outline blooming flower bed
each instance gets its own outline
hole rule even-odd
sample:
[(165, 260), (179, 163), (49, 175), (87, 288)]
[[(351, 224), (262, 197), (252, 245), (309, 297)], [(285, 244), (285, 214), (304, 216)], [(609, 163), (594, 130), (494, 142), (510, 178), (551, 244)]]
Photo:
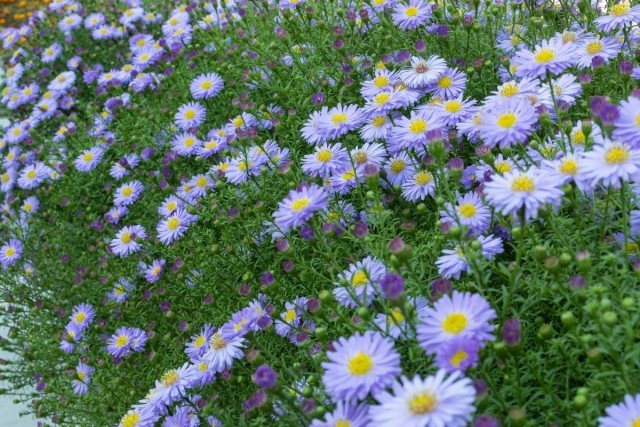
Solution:
[(640, 5), (623, 2), (483, 2), (255, 0), (210, 2), (53, 0), (24, 24), (0, 31), (7, 64), (1, 111), (11, 122), (0, 133), (0, 245), (2, 321), (10, 330), (0, 345), (20, 358), (0, 366), (6, 392), (29, 404), (35, 415), (55, 424), (128, 427), (221, 425), (400, 426), (640, 426), (640, 345), (637, 338), (640, 265), (640, 68), (638, 64)]

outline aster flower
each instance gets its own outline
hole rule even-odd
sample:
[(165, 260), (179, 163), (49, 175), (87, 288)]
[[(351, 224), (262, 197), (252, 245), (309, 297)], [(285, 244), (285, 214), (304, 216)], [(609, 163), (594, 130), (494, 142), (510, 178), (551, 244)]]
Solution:
[(327, 352), (328, 361), (321, 363), (324, 370), (322, 381), (326, 391), (335, 400), (345, 400), (349, 401), (362, 400), (370, 393), (376, 394), (392, 383), (395, 377), (401, 373), (400, 364), (400, 357), (394, 347), (392, 340), (372, 331), (367, 331), (362, 334), (356, 334), (348, 338), (341, 337), (333, 344), (333, 350)]
[(56, 60), (60, 55), (62, 51), (62, 47), (59, 43), (55, 43), (48, 47), (49, 48), (44, 49), (42, 54), (41, 59), (43, 63), (50, 63)]
[(123, 357), (134, 351), (141, 351), (143, 348), (146, 341), (146, 334), (141, 329), (128, 327), (121, 327), (109, 338), (106, 350), (114, 357)]
[(421, 0), (410, 0), (407, 4), (401, 3), (396, 4), (392, 17), (394, 23), (402, 30), (411, 30), (426, 24), (432, 14), (431, 9), (425, 1)]
[(611, 427), (632, 426), (640, 420), (640, 394), (633, 395), (626, 394), (623, 402), (609, 406), (605, 410), (606, 415), (601, 417), (598, 419), (599, 427)]
[(634, 148), (640, 148), (640, 99), (631, 95), (630, 97), (620, 102), (620, 117), (614, 124), (613, 136), (615, 139), (627, 144)]
[(88, 393), (91, 380), (91, 376), (95, 370), (91, 366), (87, 365), (80, 361), (75, 369), (75, 371), (77, 378), (72, 380), (72, 387), (75, 394), (81, 395), (85, 395)]
[(133, 285), (126, 279), (120, 278), (111, 291), (107, 296), (107, 299), (115, 302), (121, 304), (125, 302), (128, 297), (130, 293), (134, 288)]
[(575, 63), (575, 48), (570, 44), (563, 44), (561, 40), (554, 39), (550, 40), (543, 40), (541, 44), (536, 46), (533, 51), (525, 49), (518, 51), (514, 60), (517, 67), (517, 75), (521, 77), (544, 77), (548, 71), (551, 75), (557, 75)]
[[(401, 337), (405, 339), (411, 338), (413, 335), (412, 328), (406, 317), (404, 312), (398, 307), (394, 307), (387, 313), (380, 313), (376, 315), (374, 322), (384, 333), (396, 340)], [(408, 299), (409, 303), (415, 311), (417, 317), (420, 318), (429, 304), (428, 300), (420, 296), (419, 296)], [(384, 289), (385, 282), (382, 280), (381, 285)]]
[(121, 419), (117, 427), (151, 427), (155, 425), (156, 421), (160, 418), (160, 414), (150, 405), (137, 405), (133, 409), (129, 410)]
[(314, 183), (299, 190), (292, 190), (284, 200), (279, 203), (278, 210), (272, 214), (276, 225), (285, 233), (290, 230), (297, 228), (308, 221), (316, 211), (323, 210), (327, 208), (326, 192)]
[(275, 330), (277, 334), (283, 337), (290, 338), (295, 334), (296, 330), (303, 322), (302, 316), (306, 313), (308, 298), (304, 297), (299, 297), (291, 301), (285, 302), (285, 311), (280, 314), (280, 320), (275, 320)]
[(476, 341), (467, 337), (456, 337), (439, 347), (435, 357), (435, 362), (438, 368), (450, 373), (457, 371), (465, 372), (470, 367), (476, 366), (478, 362), (481, 345)]
[(214, 97), (224, 88), (224, 83), (221, 77), (217, 73), (213, 73), (202, 74), (193, 79), (190, 85), (190, 92), (195, 99), (209, 99)]
[(311, 113), (307, 121), (301, 130), (301, 134), (307, 143), (311, 145), (314, 145), (325, 142), (327, 138), (325, 126), (322, 122), (324, 118), (328, 115), (329, 109), (324, 105), (321, 110)]
[(186, 363), (178, 369), (173, 369), (166, 371), (156, 383), (156, 394), (152, 397), (152, 401), (157, 404), (161, 403), (167, 405), (177, 401), (186, 395), (187, 391), (192, 385), (196, 377), (189, 363)]
[(310, 425), (310, 427), (347, 427), (366, 427), (370, 425), (370, 420), (368, 415), (369, 405), (365, 403), (351, 403), (343, 401), (338, 401), (335, 409), (331, 412), (326, 413), (323, 420), (314, 419)]
[(143, 227), (139, 225), (135, 225), (131, 226), (126, 226), (121, 229), (110, 243), (110, 247), (115, 255), (124, 257), (139, 251), (142, 247), (138, 240), (138, 239), (143, 240), (147, 237), (146, 233)]
[(426, 59), (415, 56), (411, 58), (409, 67), (400, 71), (399, 76), (402, 81), (410, 88), (414, 88), (418, 89), (428, 87), (428, 86), (438, 82), (439, 80), (447, 70), (446, 62), (441, 58), (435, 55), (433, 55)]
[(0, 247), (0, 263), (5, 270), (17, 262), (21, 258), (23, 250), (23, 244), (19, 240), (15, 239), (11, 239)]
[(110, 223), (116, 225), (128, 212), (128, 208), (125, 206), (117, 206), (110, 209), (103, 217)]
[(640, 5), (631, 6), (629, 1), (624, 0), (619, 3), (614, 4), (611, 8), (609, 15), (600, 16), (594, 20), (594, 22), (599, 30), (606, 32), (611, 32), (611, 31), (634, 23), (640, 21)]
[(180, 107), (174, 118), (177, 126), (185, 132), (198, 127), (203, 123), (206, 117), (206, 109), (200, 104), (196, 102), (190, 103)]
[(455, 225), (468, 227), (471, 232), (476, 233), (481, 233), (487, 230), (491, 221), (491, 213), (482, 201), (479, 195), (473, 191), (462, 196), (458, 197), (456, 207), (449, 203), (445, 203), (445, 210), (440, 212), (441, 217), (441, 221)]
[(487, 341), (494, 339), (493, 331), (494, 327), (490, 322), (496, 318), (496, 314), (489, 304), (481, 295), (472, 293), (453, 291), (452, 295), (443, 295), (439, 300), (435, 302), (433, 308), (427, 308), (416, 329), (419, 345), (429, 354), (435, 354), (441, 346), (457, 337), (473, 339), (482, 344)]
[(475, 106), (475, 101), (469, 100), (465, 100), (461, 97), (456, 98), (451, 98), (444, 101), (437, 107), (447, 126), (453, 126), (460, 122), (465, 120), (474, 114), (477, 108)]
[(362, 147), (358, 147), (350, 151), (350, 156), (355, 166), (358, 167), (368, 165), (373, 165), (377, 167), (380, 167), (385, 158), (386, 152), (383, 145), (376, 143), (365, 143)]
[(177, 197), (172, 195), (166, 198), (163, 202), (158, 209), (158, 213), (164, 217), (168, 217), (172, 215), (176, 210), (184, 208), (184, 202)]
[(369, 256), (349, 266), (349, 268), (338, 275), (338, 279), (347, 283), (344, 287), (338, 283), (334, 285), (338, 286), (332, 291), (339, 303), (344, 306), (353, 308), (357, 307), (361, 304), (366, 305), (370, 305), (379, 289), (379, 282), (386, 273), (387, 270), (384, 264), (378, 259)]
[(197, 358), (204, 355), (207, 350), (209, 341), (213, 335), (215, 329), (210, 324), (206, 323), (202, 328), (199, 333), (191, 336), (191, 340), (186, 345), (185, 354), (191, 359), (193, 363)]
[(133, 182), (126, 183), (122, 185), (116, 189), (114, 197), (114, 204), (117, 206), (128, 206), (133, 204), (140, 196), (144, 190), (143, 184), (139, 181), (131, 181)]
[(387, 115), (374, 115), (366, 120), (364, 125), (360, 128), (359, 133), (363, 140), (367, 142), (371, 142), (382, 139), (387, 139), (388, 136), (393, 126), (392, 122)]
[(508, 147), (518, 143), (524, 142), (528, 136), (532, 134), (534, 130), (534, 126), (537, 122), (537, 116), (533, 107), (528, 101), (520, 98), (512, 98), (501, 102), (489, 110), (484, 112), (482, 122), (479, 128), (480, 136), (487, 145), (494, 147), (499, 144), (502, 147)]
[(141, 273), (144, 275), (145, 279), (148, 283), (154, 283), (159, 280), (164, 271), (166, 261), (163, 259), (156, 259), (149, 265), (142, 263), (140, 266)]
[(475, 389), (470, 379), (462, 377), (458, 372), (448, 376), (444, 370), (438, 370), (435, 374), (422, 379), (417, 375), (411, 380), (404, 376), (398, 381), (393, 382), (391, 392), (383, 392), (376, 396), (379, 405), (371, 405), (369, 412), (372, 424), (381, 427), (389, 427), (401, 425), (408, 426), (434, 426), (463, 427), (469, 424), (475, 411), (474, 403), (476, 396)]
[(17, 181), (19, 186), (24, 189), (32, 189), (38, 187), (45, 179), (49, 177), (48, 168), (41, 162), (37, 162), (23, 168), (19, 176)]
[(622, 181), (629, 181), (630, 179), (640, 177), (640, 150), (632, 147), (625, 143), (605, 140), (603, 145), (597, 145), (590, 151), (585, 152), (579, 164), (580, 170), (578, 176), (589, 181), (594, 185), (600, 182), (604, 185), (619, 188)]
[(384, 69), (380, 70), (376, 70), (373, 78), (363, 82), (360, 92), (364, 98), (370, 98), (382, 92), (392, 90), (399, 79), (396, 72)]
[(415, 168), (409, 156), (405, 152), (401, 152), (396, 155), (389, 157), (385, 163), (384, 167), (388, 180), (391, 185), (402, 185), (414, 176)]
[(419, 111), (412, 111), (410, 118), (402, 117), (395, 121), (395, 125), (392, 129), (392, 133), (389, 142), (389, 151), (396, 152), (409, 148), (420, 149), (432, 138), (432, 136), (445, 127), (445, 121), (441, 114), (434, 108), (430, 108)]
[(171, 142), (172, 148), (178, 155), (185, 156), (191, 156), (196, 154), (200, 148), (202, 143), (195, 135), (191, 133), (186, 132), (184, 133), (180, 133), (175, 136)]
[(157, 225), (158, 238), (162, 243), (167, 245), (178, 239), (184, 235), (191, 224), (197, 220), (197, 216), (188, 213), (186, 210), (178, 208), (175, 212), (166, 218), (159, 221), (158, 226)]
[(102, 158), (104, 153), (104, 149), (99, 146), (95, 146), (90, 149), (85, 151), (77, 157), (74, 163), (77, 170), (81, 172), (88, 172), (94, 169), (100, 162)]
[(71, 321), (78, 326), (83, 329), (85, 328), (92, 322), (95, 315), (95, 311), (92, 305), (85, 303), (81, 303), (73, 308), (71, 316)]
[(218, 331), (212, 335), (209, 341), (207, 350), (202, 357), (202, 359), (207, 361), (212, 369), (217, 372), (220, 372), (231, 367), (235, 359), (243, 358), (244, 354), (243, 349), (245, 340), (243, 337), (239, 336), (228, 340), (222, 337), (221, 333)]
[(610, 37), (589, 36), (582, 39), (577, 49), (576, 65), (580, 68), (592, 67), (593, 58), (599, 56), (606, 63), (617, 56), (622, 49), (622, 45), (616, 38)]
[(318, 126), (322, 128), (322, 132), (325, 140), (333, 140), (349, 132), (358, 128), (361, 124), (363, 120), (363, 115), (357, 105), (348, 105), (344, 106), (339, 103), (337, 106), (328, 110), (326, 114), (321, 116), (318, 120)]
[(558, 204), (563, 195), (560, 182), (554, 174), (547, 174), (535, 168), (522, 172), (517, 171), (493, 176), (492, 181), (485, 184), (485, 194), (487, 201), (503, 214), (517, 216), (519, 210), (523, 207), (526, 221), (537, 217), (539, 209), (548, 203), (554, 205)]
[(455, 68), (447, 68), (438, 79), (438, 80), (429, 87), (428, 90), (434, 97), (441, 98), (445, 100), (461, 97), (465, 90), (468, 79), (465, 73)]
[[(447, 248), (442, 251), (443, 255), (436, 260), (439, 274), (444, 278), (449, 279), (459, 279), (461, 274), (469, 270), (469, 264), (465, 253), (461, 247), (457, 246), (452, 250)], [(488, 259), (492, 259), (495, 255), (503, 252), (502, 240), (491, 235), (485, 237), (479, 235), (478, 240), (481, 246), (481, 254)]]
[(328, 177), (334, 172), (339, 172), (351, 167), (351, 165), (348, 153), (340, 144), (329, 145), (325, 143), (324, 145), (318, 146), (313, 154), (305, 155), (302, 160), (302, 169), (306, 174), (311, 176)]
[(423, 170), (415, 170), (413, 177), (402, 184), (402, 195), (409, 201), (415, 201), (422, 200), (428, 196), (433, 196), (435, 192), (435, 183), (433, 175), (429, 171)]

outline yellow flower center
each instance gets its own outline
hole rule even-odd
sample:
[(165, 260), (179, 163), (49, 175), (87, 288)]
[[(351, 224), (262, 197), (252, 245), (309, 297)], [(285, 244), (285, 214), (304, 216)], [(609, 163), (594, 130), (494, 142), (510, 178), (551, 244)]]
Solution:
[(569, 158), (560, 164), (559, 171), (566, 175), (574, 175), (577, 173), (578, 169), (578, 165), (576, 160), (572, 158)]
[(222, 337), (219, 333), (215, 333), (210, 340), (210, 345), (213, 349), (218, 350), (224, 349), (227, 345), (227, 343)]
[(196, 114), (194, 110), (188, 110), (184, 113), (184, 117), (188, 120), (192, 120), (195, 118)]
[(167, 203), (166, 207), (169, 212), (173, 211), (177, 209), (177, 202), (175, 201), (171, 201)]
[(377, 127), (381, 127), (383, 125), (387, 122), (387, 120), (386, 116), (377, 116), (373, 118), (372, 123), (373, 125)]
[(636, 126), (640, 127), (640, 115), (639, 113), (636, 117)]
[(180, 225), (180, 220), (176, 217), (171, 217), (167, 222), (167, 228), (172, 231), (175, 231)]
[(409, 400), (408, 405), (411, 412), (415, 415), (422, 415), (430, 413), (436, 408), (437, 404), (437, 400), (435, 396), (430, 392), (426, 391), (415, 395)]
[(340, 419), (335, 421), (335, 427), (351, 427), (351, 423), (348, 420), (344, 419)]
[(577, 40), (577, 35), (575, 32), (570, 31), (563, 33), (562, 39), (564, 45), (570, 42), (576, 42)]
[(289, 309), (286, 313), (285, 315), (285, 319), (284, 319), (287, 323), (291, 323), (297, 316), (295, 309)]
[(388, 77), (383, 75), (380, 75), (373, 79), (374, 86), (378, 88), (382, 88), (388, 85), (389, 81)]
[(86, 314), (83, 312), (78, 312), (75, 316), (75, 321), (78, 323), (82, 323), (86, 318)]
[(501, 115), (500, 115), (497, 120), (497, 124), (500, 128), (507, 129), (511, 128), (515, 125), (517, 120), (517, 116), (513, 113), (505, 113)]
[(462, 109), (462, 105), (460, 101), (456, 100), (452, 100), (450, 101), (446, 101), (444, 105), (444, 109), (449, 113), (453, 114), (458, 112)]
[(395, 175), (403, 171), (406, 167), (405, 162), (403, 159), (395, 159), (395, 160), (391, 162), (390, 167), (391, 173), (392, 171)]
[(427, 130), (428, 126), (428, 125), (425, 120), (419, 118), (411, 121), (409, 125), (409, 130), (413, 133), (418, 134), (423, 133)]
[(141, 417), (140, 413), (138, 412), (133, 412), (123, 416), (120, 422), (122, 426), (123, 427), (135, 427), (139, 424)]
[(195, 347), (198, 348), (202, 347), (205, 344), (206, 340), (204, 335), (199, 335), (195, 341), (194, 344)]
[(380, 93), (374, 97), (374, 102), (379, 105), (383, 105), (387, 103), (388, 102), (390, 98), (390, 94), (387, 92), (383, 92), (381, 93)]
[(573, 144), (580, 145), (584, 145), (585, 141), (586, 141), (586, 137), (584, 133), (581, 129), (576, 129), (571, 135), (571, 140)]
[(539, 50), (535, 55), (534, 58), (536, 62), (544, 64), (551, 62), (555, 57), (556, 56), (554, 51), (553, 50), (549, 48)]
[(294, 201), (291, 205), (291, 209), (294, 211), (298, 212), (300, 211), (309, 205), (310, 201), (310, 199), (306, 197), (304, 197)]
[(444, 76), (440, 78), (438, 82), (438, 86), (443, 89), (451, 88), (453, 81), (449, 76)]
[(5, 172), (1, 177), (0, 180), (4, 183), (5, 183), (9, 182), (10, 178), (10, 176), (9, 174)]
[(405, 15), (408, 17), (415, 17), (419, 13), (419, 9), (418, 8), (414, 6), (410, 6), (405, 9)]
[(462, 362), (468, 358), (468, 353), (462, 350), (458, 350), (450, 359), (451, 364), (455, 367), (459, 367)]
[(178, 19), (174, 17), (173, 17), (169, 19), (169, 24), (172, 26), (174, 26), (178, 24)]
[(351, 282), (353, 286), (359, 287), (365, 285), (369, 281), (368, 277), (366, 273), (362, 271), (357, 271), (352, 277), (352, 278)]
[(85, 153), (83, 156), (83, 160), (86, 162), (88, 162), (92, 161), (94, 157), (92, 153)]
[(607, 151), (604, 158), (607, 164), (620, 164), (624, 163), (629, 160), (630, 156), (628, 149), (622, 146), (616, 145)]
[(464, 203), (459, 206), (459, 214), (464, 218), (469, 218), (473, 217), (476, 213), (477, 209), (475, 205), (471, 203)]
[(212, 82), (207, 80), (201, 83), (201, 89), (204, 90), (208, 90), (212, 88)]
[(601, 41), (597, 40), (591, 42), (587, 44), (586, 49), (587, 53), (591, 55), (595, 55), (603, 50), (603, 45)]
[(535, 188), (535, 184), (532, 179), (525, 175), (523, 175), (514, 179), (511, 186), (512, 191), (520, 192), (524, 192), (531, 193)]
[(173, 369), (164, 373), (161, 378), (161, 382), (165, 387), (169, 387), (176, 384), (178, 382), (179, 378), (179, 374), (177, 370)]
[(614, 5), (611, 12), (614, 17), (620, 17), (625, 15), (629, 13), (630, 9), (630, 8), (629, 4), (625, 3), (619, 3), (615, 5)]
[(125, 244), (126, 244), (130, 243), (132, 239), (131, 237), (131, 233), (129, 232), (125, 232), (121, 237), (121, 242)]
[(122, 191), (123, 196), (127, 197), (131, 196), (133, 192), (133, 188), (129, 186), (126, 186)]
[(196, 182), (196, 185), (201, 188), (206, 186), (207, 182), (207, 181), (206, 177), (202, 176), (201, 177), (200, 176)]
[(423, 171), (416, 173), (415, 179), (415, 183), (418, 185), (423, 186), (428, 184), (432, 179), (432, 174), (429, 172)]
[(349, 181), (355, 179), (356, 174), (354, 169), (353, 168), (341, 174), (342, 178), (346, 181)]
[(387, 316), (387, 323), (391, 323), (395, 325), (397, 325), (403, 323), (405, 319), (405, 317), (402, 313), (399, 308), (395, 307), (389, 316)]
[(316, 155), (316, 159), (321, 162), (325, 163), (331, 160), (333, 156), (333, 154), (331, 150), (327, 149), (321, 149)]
[(11, 247), (10, 247), (5, 250), (5, 256), (10, 257), (14, 256), (15, 254), (15, 249)]
[(331, 120), (332, 120), (333, 125), (338, 125), (346, 123), (348, 116), (344, 113), (337, 113), (333, 115)]
[(238, 117), (233, 120), (233, 124), (235, 128), (238, 128), (244, 125), (244, 120), (240, 117)]
[(28, 178), (31, 180), (35, 179), (37, 176), (37, 174), (35, 170), (31, 170), (25, 175), (27, 175), (27, 179)]
[(115, 343), (116, 347), (122, 348), (123, 347), (127, 344), (128, 340), (128, 337), (125, 335), (121, 335), (116, 339)]
[(369, 159), (367, 153), (362, 151), (358, 151), (360, 152), (356, 152), (353, 157), (356, 164), (360, 165), (366, 163)]
[(459, 312), (455, 312), (446, 316), (442, 323), (442, 327), (445, 332), (456, 335), (463, 331), (466, 327), (468, 323), (467, 316), (463, 313)]
[(351, 375), (358, 376), (362, 376), (366, 374), (371, 371), (373, 367), (373, 363), (372, 358), (368, 355), (362, 352), (358, 352), (355, 356), (350, 359), (348, 363), (348, 370)]
[(184, 141), (184, 146), (188, 148), (192, 147), (195, 143), (195, 139), (192, 137), (187, 137)]

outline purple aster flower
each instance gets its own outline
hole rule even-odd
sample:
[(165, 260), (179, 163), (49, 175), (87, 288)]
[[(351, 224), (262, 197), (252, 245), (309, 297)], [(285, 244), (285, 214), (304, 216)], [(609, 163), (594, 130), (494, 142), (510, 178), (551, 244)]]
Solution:
[(203, 123), (206, 117), (206, 110), (200, 103), (193, 102), (179, 107), (178, 112), (176, 113), (174, 118), (177, 126), (185, 132), (198, 127)]
[(396, 4), (392, 15), (393, 23), (403, 30), (411, 30), (417, 28), (426, 24), (431, 17), (432, 14), (430, 5), (422, 0), (410, 0), (407, 4), (401, 3)]
[(613, 138), (627, 144), (633, 148), (640, 148), (640, 99), (632, 96), (620, 102), (619, 117), (618, 119), (614, 124)]
[(287, 233), (289, 230), (297, 228), (307, 222), (313, 215), (315, 211), (324, 210), (328, 207), (325, 190), (315, 184), (304, 186), (301, 190), (292, 190), (284, 200), (279, 203), (279, 207), (277, 211), (273, 213), (275, 223), (283, 233)]
[(561, 39), (551, 39), (549, 40), (543, 40), (541, 44), (536, 46), (533, 51), (525, 49), (518, 51), (514, 60), (516, 67), (516, 74), (521, 77), (545, 77), (547, 72), (553, 75), (558, 75), (567, 68), (575, 64), (575, 47), (570, 43), (564, 44)]
[(469, 368), (477, 365), (479, 358), (478, 354), (481, 346), (478, 342), (471, 338), (465, 337), (458, 336), (439, 346), (436, 354), (435, 361), (438, 368), (442, 369), (449, 373), (457, 371), (465, 372)]
[(501, 147), (508, 147), (520, 143), (525, 142), (526, 138), (533, 133), (535, 124), (537, 123), (537, 116), (534, 108), (528, 100), (520, 98), (510, 98), (499, 103), (492, 108), (488, 110), (483, 114), (482, 123), (479, 127), (480, 135), (484, 142), (491, 147), (498, 145)]
[(19, 240), (15, 239), (10, 239), (7, 243), (3, 244), (0, 248), (0, 262), (2, 266), (5, 270), (17, 262), (21, 258), (23, 250), (23, 244)]
[(91, 376), (94, 372), (94, 368), (87, 365), (80, 361), (75, 369), (75, 373), (78, 379), (72, 379), (72, 387), (75, 394), (81, 395), (85, 395), (88, 393), (91, 380)]
[(640, 419), (640, 394), (633, 395), (628, 394), (624, 396), (624, 401), (610, 406), (605, 409), (605, 416), (603, 416), (598, 419), (599, 427), (612, 427), (631, 426)]
[(132, 226), (126, 226), (121, 229), (110, 243), (110, 247), (115, 255), (125, 257), (140, 250), (142, 246), (137, 240), (144, 240), (147, 236), (143, 227), (138, 225), (134, 225)]
[(468, 425), (475, 411), (474, 402), (476, 397), (475, 390), (470, 379), (464, 377), (458, 372), (449, 375), (443, 370), (439, 370), (434, 374), (423, 379), (417, 376), (412, 379), (402, 376), (399, 381), (393, 381), (391, 390), (382, 392), (374, 397), (380, 404), (371, 406), (369, 410), (372, 425), (383, 427), (402, 426), (434, 426), (463, 427)]
[(369, 256), (349, 266), (350, 267), (338, 275), (338, 279), (347, 283), (346, 286), (336, 282), (336, 288), (332, 291), (341, 305), (354, 308), (361, 304), (370, 305), (379, 290), (380, 281), (387, 272), (385, 265), (377, 259)]
[(302, 161), (302, 170), (308, 175), (314, 177), (318, 176), (324, 178), (329, 176), (335, 172), (340, 172), (349, 168), (351, 165), (348, 152), (339, 144), (330, 145), (326, 144), (318, 146), (313, 154), (305, 155)]
[(368, 415), (369, 405), (365, 403), (352, 403), (345, 401), (338, 401), (334, 410), (324, 415), (324, 420), (314, 419), (310, 425), (310, 427), (334, 427), (342, 425), (352, 427), (366, 427), (370, 425), (370, 420)]
[(427, 308), (417, 327), (418, 340), (422, 348), (429, 354), (436, 353), (442, 345), (457, 337), (461, 337), (475, 340), (482, 344), (487, 341), (494, 339), (493, 331), (494, 327), (490, 322), (496, 318), (496, 313), (485, 299), (478, 294), (454, 291), (452, 295), (443, 295), (439, 300), (435, 302), (433, 308)]
[(326, 391), (335, 400), (343, 400), (352, 401), (365, 399), (370, 392), (375, 394), (391, 384), (397, 375), (401, 374), (400, 363), (400, 357), (394, 347), (392, 340), (372, 331), (366, 331), (363, 335), (357, 334), (348, 338), (340, 337), (333, 345), (333, 350), (327, 352), (328, 361), (321, 364), (324, 371), (322, 381)]

